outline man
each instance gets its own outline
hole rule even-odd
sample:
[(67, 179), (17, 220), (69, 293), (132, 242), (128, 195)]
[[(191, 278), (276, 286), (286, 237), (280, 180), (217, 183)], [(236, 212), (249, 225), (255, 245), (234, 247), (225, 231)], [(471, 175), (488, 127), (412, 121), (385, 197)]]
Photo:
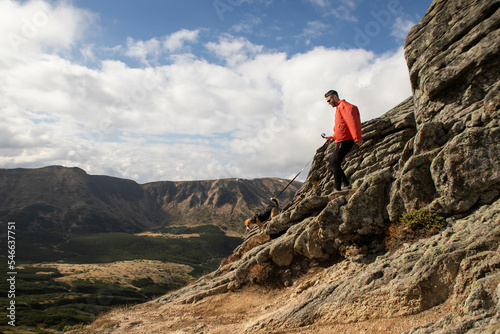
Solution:
[(335, 186), (335, 190), (339, 191), (343, 189), (351, 189), (351, 186), (341, 166), (344, 159), (355, 143), (360, 146), (363, 142), (361, 135), (361, 124), (359, 112), (357, 107), (345, 101), (344, 99), (340, 100), (337, 92), (333, 90), (329, 90), (325, 95), (326, 102), (336, 109), (334, 129), (333, 135), (325, 138), (328, 143), (335, 142), (335, 148), (332, 156), (330, 160), (330, 167), (333, 171)]

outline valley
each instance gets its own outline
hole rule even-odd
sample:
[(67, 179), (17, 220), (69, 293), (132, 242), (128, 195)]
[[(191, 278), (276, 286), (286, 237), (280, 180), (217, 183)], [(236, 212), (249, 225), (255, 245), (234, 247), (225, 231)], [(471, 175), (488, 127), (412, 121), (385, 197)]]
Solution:
[[(285, 186), (289, 181), (275, 178), (247, 180), (238, 179), (173, 182), (165, 181), (140, 185), (133, 181), (106, 176), (90, 175), (78, 168), (52, 166), (38, 169), (0, 169), (0, 231), (7, 231), (7, 222), (16, 222), (16, 327), (2, 326), (0, 330), (6, 333), (57, 333), (81, 326), (94, 320), (97, 315), (116, 307), (126, 307), (147, 301), (184, 286), (212, 271), (242, 243), (245, 229), (242, 221), (267, 205), (267, 201)], [(4, 233), (0, 247), (0, 269), (7, 273), (7, 252)], [(280, 198), (285, 204), (289, 202), (302, 183), (294, 182)], [(0, 286), (1, 291), (8, 291), (8, 282), (2, 279)], [(6, 295), (0, 295), (0, 303), (10, 303)]]
[[(226, 236), (217, 226), (209, 225), (190, 228), (182, 226), (167, 228), (168, 233), (152, 233), (146, 232), (137, 234), (117, 233), (105, 233), (74, 236), (64, 243), (45, 248), (46, 254), (51, 253), (51, 261), (37, 262), (40, 257), (39, 252), (30, 253), (22, 252), (17, 268), (16, 285), (16, 327), (0, 326), (3, 333), (57, 333), (79, 327), (94, 320), (96, 316), (115, 307), (128, 307), (135, 304), (145, 302), (188, 284), (200, 276), (217, 268), (221, 260), (232, 252), (241, 242), (242, 238)], [(0, 286), (1, 291), (8, 291), (8, 282), (2, 279)], [(1, 295), (0, 300), (2, 304), (9, 302), (6, 295)], [(1, 256), (2, 270), (7, 271), (4, 265), (7, 261)]]

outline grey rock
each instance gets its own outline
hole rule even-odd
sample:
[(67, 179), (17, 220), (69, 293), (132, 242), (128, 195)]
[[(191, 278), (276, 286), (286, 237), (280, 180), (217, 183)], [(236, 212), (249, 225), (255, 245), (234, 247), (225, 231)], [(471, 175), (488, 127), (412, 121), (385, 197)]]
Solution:
[(478, 202), (490, 202), (500, 194), (500, 127), (489, 129), (473, 128), (467, 130), (449, 142), (433, 161), (431, 167), (432, 178), (440, 197), (431, 204), (432, 209), (448, 215), (467, 211)]
[(298, 221), (313, 215), (316, 211), (319, 215), (319, 212), (328, 204), (329, 200), (328, 196), (311, 196), (306, 198), (305, 198), (299, 202), (297, 206), (291, 211), (290, 219), (293, 221)]
[(497, 328), (499, 316), (500, 270), (500, 254), (498, 250), (500, 239), (500, 200), (490, 205), (482, 207), (469, 217), (455, 221), (452, 227), (433, 237), (402, 248), (394, 253), (376, 257), (372, 262), (366, 263), (344, 261), (327, 268), (321, 278), (311, 278), (310, 282), (303, 283), (308, 289), (298, 288), (297, 297), (281, 308), (272, 312), (268, 316), (262, 317), (247, 329), (246, 333), (264, 333), (295, 328), (316, 322), (324, 323), (341, 321), (345, 323), (363, 321), (380, 318), (405, 316), (418, 313), (449, 301), (451, 306), (450, 314), (424, 328), (414, 329), (408, 333), (435, 333), (441, 330), (451, 330), (445, 333), (461, 333), (458, 328), (478, 327), (470, 333), (478, 333), (489, 328)]
[(292, 235), (286, 238), (280, 242), (274, 243), (270, 248), (269, 254), (272, 260), (276, 265), (281, 266), (289, 266), (293, 260), (294, 256), (293, 248), (294, 244), (294, 236)]

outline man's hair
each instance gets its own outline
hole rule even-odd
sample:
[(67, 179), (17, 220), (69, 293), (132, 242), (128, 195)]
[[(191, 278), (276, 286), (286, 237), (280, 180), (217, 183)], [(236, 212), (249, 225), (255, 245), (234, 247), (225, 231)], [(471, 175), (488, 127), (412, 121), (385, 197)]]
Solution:
[(329, 97), (334, 95), (338, 97), (338, 95), (337, 91), (333, 90), (328, 91), (325, 95), (325, 97)]

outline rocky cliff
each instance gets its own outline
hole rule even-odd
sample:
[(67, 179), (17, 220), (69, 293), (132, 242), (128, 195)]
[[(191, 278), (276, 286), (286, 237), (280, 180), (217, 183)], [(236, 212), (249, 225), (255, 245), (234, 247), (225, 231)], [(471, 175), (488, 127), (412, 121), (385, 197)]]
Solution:
[[(224, 230), (240, 234), (244, 231), (244, 220), (265, 209), (270, 203), (270, 198), (279, 194), (288, 185), (289, 180), (274, 178), (263, 178), (261, 179), (232, 179), (171, 182), (165, 181), (146, 184), (144, 187), (151, 199), (155, 202), (159, 209), (156, 220), (163, 224), (190, 225), (213, 224), (223, 227)], [(290, 202), (302, 183), (293, 181), (279, 197), (280, 204), (284, 206)]]
[[(500, 0), (435, 0), (422, 20), (410, 32), (406, 39), (405, 51), (414, 95), (381, 117), (363, 124), (364, 145), (349, 154), (345, 168), (354, 185), (354, 190), (333, 193), (332, 174), (326, 167), (333, 146), (323, 146), (316, 153), (310, 173), (293, 201), (283, 212), (268, 223), (262, 233), (254, 231), (215, 272), (202, 278), (194, 284), (126, 312), (121, 310), (108, 314), (80, 333), (176, 332), (189, 333), (226, 333), (232, 331), (251, 333), (359, 333), (497, 333), (500, 329), (500, 112)], [(403, 214), (422, 208), (445, 218), (445, 226), (431, 235), (399, 226), (398, 220)]]

